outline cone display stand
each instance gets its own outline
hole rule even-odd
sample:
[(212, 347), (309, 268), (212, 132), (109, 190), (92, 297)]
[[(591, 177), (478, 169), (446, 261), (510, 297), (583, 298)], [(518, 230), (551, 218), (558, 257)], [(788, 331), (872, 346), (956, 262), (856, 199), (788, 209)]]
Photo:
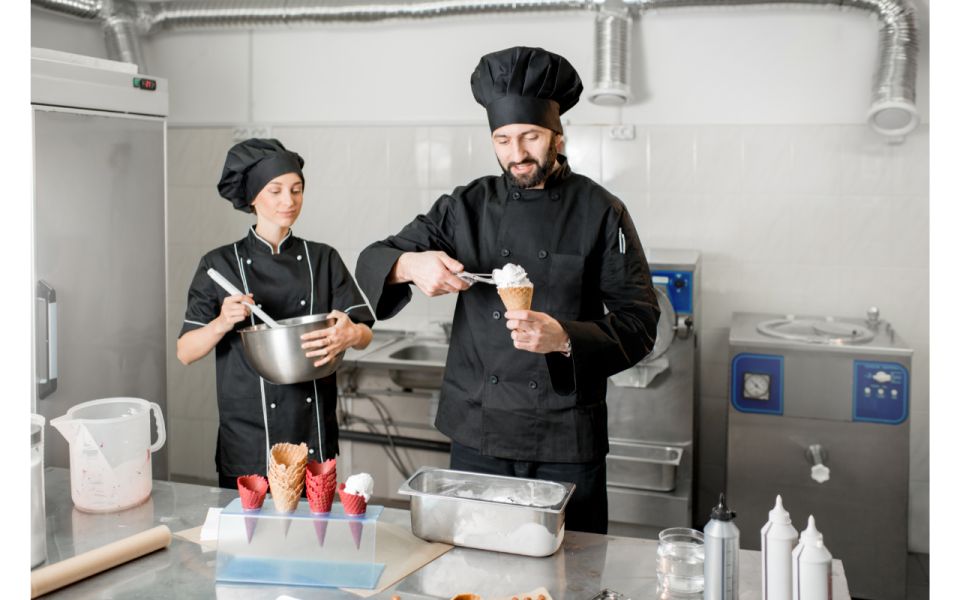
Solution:
[[(345, 515), (342, 504), (335, 503), (328, 514), (311, 513), (307, 500), (301, 500), (293, 512), (278, 512), (269, 496), (258, 512), (244, 511), (239, 499), (232, 501), (220, 514), (217, 553), (216, 579), (221, 582), (375, 589), (385, 565), (376, 563), (376, 524), (383, 506), (368, 506), (364, 516)], [(256, 521), (251, 528), (251, 519)]]

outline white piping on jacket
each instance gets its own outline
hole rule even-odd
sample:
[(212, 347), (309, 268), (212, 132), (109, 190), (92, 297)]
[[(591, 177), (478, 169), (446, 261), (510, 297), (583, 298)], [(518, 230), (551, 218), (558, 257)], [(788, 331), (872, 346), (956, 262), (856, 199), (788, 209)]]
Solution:
[(275, 252), (272, 244), (257, 234), (254, 226), (251, 226), (250, 229), (253, 234), (257, 239), (269, 247), (272, 256), (280, 253), (283, 244), (289, 237), (290, 239), (292, 233), (292, 229), (288, 229), (287, 235), (278, 243), (277, 249)]
[[(265, 448), (265, 464), (269, 466), (270, 452), (270, 441), (268, 421), (265, 393), (264, 379), (260, 376), (260, 387), (262, 408), (266, 447)], [(234, 250), (240, 272), (245, 294), (250, 293), (245, 274), (242, 261), (239, 255), (237, 244), (233, 243)], [(251, 322), (255, 324), (254, 319), (254, 315), (250, 313)]]
[[(318, 392), (315, 378), (313, 381), (315, 410), (318, 430), (318, 452), (320, 456), (320, 462), (324, 461), (323, 441), (321, 420), (320, 416), (322, 399), (318, 396)], [(307, 260), (308, 271), (310, 276), (310, 302), (308, 315), (313, 315), (314, 297), (314, 279), (313, 275), (312, 262), (310, 258), (309, 248), (306, 240), (303, 240), (304, 252), (306, 256)]]

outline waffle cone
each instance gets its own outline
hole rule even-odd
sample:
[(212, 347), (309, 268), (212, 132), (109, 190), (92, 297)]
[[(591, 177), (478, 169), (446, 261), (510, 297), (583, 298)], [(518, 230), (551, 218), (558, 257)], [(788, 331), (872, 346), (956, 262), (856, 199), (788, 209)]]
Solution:
[[(258, 518), (245, 516), (244, 521), (247, 544), (251, 543), (259, 520)], [(254, 509), (244, 510), (245, 513), (256, 514), (260, 512), (259, 508)]]
[(532, 304), (532, 298), (534, 289), (531, 285), (526, 287), (506, 287), (498, 288), (498, 293), (507, 310), (529, 310)]
[(271, 493), (276, 511), (280, 513), (289, 513), (294, 511), (297, 507), (302, 491), (302, 486), (295, 488), (291, 488), (284, 485), (274, 485), (274, 481), (271, 479)]
[(307, 462), (308, 451), (305, 442), (298, 445), (287, 443), (279, 443), (273, 445), (270, 452), (271, 465), (283, 466), (287, 468), (300, 469), (304, 468)]
[(330, 513), (334, 497), (334, 489), (318, 488), (307, 486), (307, 498), (311, 513)]
[(361, 516), (366, 514), (367, 502), (362, 495), (357, 495), (345, 492), (345, 483), (340, 483), (337, 489), (345, 514), (353, 516)]
[(268, 468), (268, 479), (276, 510), (282, 513), (293, 512), (296, 508), (304, 488), (304, 484), (307, 459), (307, 446), (303, 443), (296, 445), (285, 443), (279, 443), (272, 446)]
[(324, 545), (328, 522), (326, 519), (319, 519), (314, 521), (314, 527), (316, 536), (319, 544), (322, 548)]
[(237, 478), (237, 484), (243, 510), (257, 509), (261, 508), (268, 489), (268, 480), (259, 475), (246, 475)]
[(336, 459), (328, 459), (322, 463), (315, 461), (311, 461), (306, 465), (305, 472), (306, 493), (311, 512), (316, 513), (327, 513), (331, 510), (336, 488)]
[(354, 521), (352, 520), (348, 523), (350, 528), (351, 534), (355, 543), (356, 549), (357, 547), (358, 551), (361, 545), (363, 530), (363, 523), (360, 521)]

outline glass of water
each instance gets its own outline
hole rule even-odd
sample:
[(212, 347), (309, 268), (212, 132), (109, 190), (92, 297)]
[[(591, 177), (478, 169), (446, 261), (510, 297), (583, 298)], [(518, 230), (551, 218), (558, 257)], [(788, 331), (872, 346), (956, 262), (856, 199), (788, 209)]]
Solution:
[(669, 596), (680, 596), (702, 592), (704, 585), (704, 540), (702, 532), (687, 528), (669, 528), (660, 532), (657, 553), (657, 575), (660, 590)]

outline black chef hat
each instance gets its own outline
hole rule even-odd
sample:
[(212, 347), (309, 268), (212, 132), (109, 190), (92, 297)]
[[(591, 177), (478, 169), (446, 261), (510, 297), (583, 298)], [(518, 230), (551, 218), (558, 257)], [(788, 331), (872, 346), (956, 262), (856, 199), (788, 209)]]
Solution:
[(562, 127), (559, 117), (577, 103), (583, 88), (580, 78), (573, 66), (563, 57), (540, 48), (514, 47), (484, 55), (471, 76), (471, 85), (476, 101), (486, 108), (491, 132), (506, 124), (523, 123), (535, 124), (562, 133)]
[(305, 161), (296, 153), (285, 149), (281, 142), (275, 139), (264, 139), (252, 138), (236, 144), (228, 151), (218, 188), (220, 195), (233, 203), (235, 209), (252, 213), (251, 203), (257, 195), (272, 179), (287, 173), (297, 173), (304, 182), (302, 170)]

